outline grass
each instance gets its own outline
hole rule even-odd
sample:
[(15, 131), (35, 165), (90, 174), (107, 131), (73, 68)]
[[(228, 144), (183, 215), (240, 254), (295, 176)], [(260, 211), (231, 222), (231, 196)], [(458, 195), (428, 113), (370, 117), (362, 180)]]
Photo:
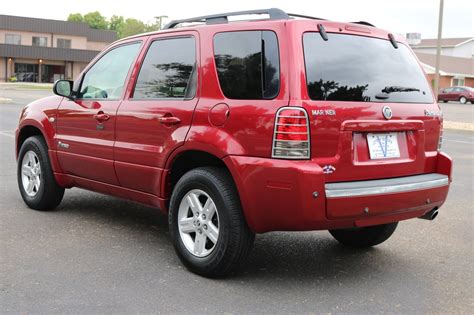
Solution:
[(53, 84), (47, 83), (2, 83), (0, 86), (1, 87), (17, 89), (26, 90), (52, 90)]

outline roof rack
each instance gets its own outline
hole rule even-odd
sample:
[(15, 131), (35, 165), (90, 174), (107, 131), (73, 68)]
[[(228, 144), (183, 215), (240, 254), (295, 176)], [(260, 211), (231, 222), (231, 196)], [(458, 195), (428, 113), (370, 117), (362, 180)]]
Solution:
[(170, 29), (175, 27), (180, 24), (186, 23), (201, 22), (208, 24), (215, 24), (228, 23), (228, 16), (250, 15), (267, 14), (270, 20), (278, 20), (289, 19), (289, 15), (285, 12), (279, 9), (275, 8), (271, 8), (269, 9), (242, 11), (233, 12), (210, 15), (172, 21), (166, 25), (165, 25), (163, 29)]
[(322, 20), (326, 20), (326, 19), (310, 16), (297, 14), (289, 13), (288, 12), (288, 16), (292, 17), (296, 17), (309, 19)]
[[(253, 10), (232, 12), (210, 15), (196, 17), (178, 20), (174, 20), (164, 26), (163, 29), (170, 29), (174, 28), (180, 24), (187, 23), (204, 23), (208, 25), (215, 24), (223, 24), (228, 23), (228, 17), (232, 16), (253, 15), (267, 14), (269, 16), (269, 20), (287, 20), (293, 17), (297, 17), (302, 18), (318, 20), (324, 20), (326, 19), (310, 16), (297, 14), (287, 13), (277, 8), (271, 8), (269, 9)], [(376, 27), (370, 23), (363, 21), (359, 21), (357, 22), (349, 22), (351, 23), (365, 25), (367, 26)]]

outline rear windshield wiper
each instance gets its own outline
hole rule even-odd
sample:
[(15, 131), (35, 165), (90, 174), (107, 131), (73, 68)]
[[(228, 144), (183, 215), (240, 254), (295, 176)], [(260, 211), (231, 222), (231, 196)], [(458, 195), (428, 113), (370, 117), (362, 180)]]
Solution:
[(387, 99), (390, 97), (389, 94), (395, 92), (419, 92), (420, 90), (416, 88), (399, 86), (388, 86), (381, 90), (382, 93), (379, 93), (375, 95), (375, 98), (378, 99)]
[(420, 90), (416, 88), (411, 87), (395, 86), (388, 86), (383, 89), (382, 90), (381, 92), (389, 94), (393, 92), (419, 92)]

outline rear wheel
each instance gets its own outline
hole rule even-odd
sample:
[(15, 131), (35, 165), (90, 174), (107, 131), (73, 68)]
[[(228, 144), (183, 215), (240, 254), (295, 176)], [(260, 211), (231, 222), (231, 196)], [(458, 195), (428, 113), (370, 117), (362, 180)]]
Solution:
[(399, 222), (394, 223), (360, 228), (356, 228), (333, 230), (329, 231), (332, 236), (338, 241), (342, 244), (348, 246), (353, 247), (357, 247), (361, 248), (374, 246), (382, 243), (388, 239), (394, 232)]
[(461, 104), (466, 104), (467, 102), (467, 101), (466, 97), (462, 96), (459, 100)]
[(39, 136), (34, 136), (25, 140), (20, 149), (17, 170), (17, 178), (20, 192), (23, 199), (29, 208), (37, 210), (51, 210), (58, 206), (62, 199), (64, 194), (64, 188), (62, 188), (56, 183), (50, 163), (47, 151), (47, 146), (43, 138)]
[(169, 224), (170, 232), (176, 252), (183, 263), (188, 269), (198, 274), (209, 277), (217, 277), (226, 275), (235, 270), (241, 265), (247, 256), (253, 244), (254, 234), (247, 225), (241, 209), (239, 197), (231, 176), (223, 169), (215, 167), (204, 167), (194, 169), (185, 174), (178, 182), (173, 191), (170, 203), (169, 216)]

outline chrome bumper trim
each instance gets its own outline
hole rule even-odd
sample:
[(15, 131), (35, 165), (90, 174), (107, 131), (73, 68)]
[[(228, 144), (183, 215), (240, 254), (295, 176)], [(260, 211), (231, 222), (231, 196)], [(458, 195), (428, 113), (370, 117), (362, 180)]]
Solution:
[(405, 192), (429, 189), (449, 185), (449, 181), (448, 176), (435, 173), (427, 174), (387, 179), (373, 180), (333, 183), (329, 183), (325, 185), (326, 198), (356, 197), (359, 196), (366, 196)]

